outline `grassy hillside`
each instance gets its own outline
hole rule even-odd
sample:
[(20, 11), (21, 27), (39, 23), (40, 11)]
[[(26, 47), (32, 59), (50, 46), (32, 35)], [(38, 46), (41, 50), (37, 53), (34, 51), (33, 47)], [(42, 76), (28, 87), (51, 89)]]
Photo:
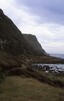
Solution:
[(49, 74), (49, 75), (42, 72), (41, 71), (32, 69), (31, 64), (34, 63), (64, 63), (64, 60), (48, 56), (44, 56), (45, 54), (45, 50), (44, 53), (42, 55), (35, 49), (33, 48), (36, 46), (32, 47), (29, 43), (24, 37), (22, 34), (13, 22), (5, 15), (1, 9), (0, 10), (0, 101), (64, 101), (64, 78), (63, 76), (59, 76), (51, 74)]
[(46, 84), (41, 83), (36, 80), (29, 78), (24, 78), (13, 76), (15, 77), (7, 77), (5, 81), (4, 82), (0, 84), (0, 101), (64, 101), (64, 89), (58, 88), (53, 87)]

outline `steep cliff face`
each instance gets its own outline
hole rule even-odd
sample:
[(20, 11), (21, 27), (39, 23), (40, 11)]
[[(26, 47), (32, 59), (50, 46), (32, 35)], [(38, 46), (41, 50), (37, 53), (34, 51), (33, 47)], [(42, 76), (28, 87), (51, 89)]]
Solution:
[(30, 42), (26, 40), (20, 31), (12, 21), (12, 20), (5, 15), (1, 9), (0, 10), (0, 50), (6, 51), (7, 52), (15, 54), (29, 54), (33, 55), (31, 54), (35, 55), (39, 55), (39, 52), (35, 50), (35, 48), (31, 46), (32, 45), (28, 43)]
[[(8, 52), (13, 53), (14, 52), (15, 53), (15, 52), (20, 52), (20, 51), (23, 51), (23, 49), (21, 49), (22, 48), (22, 45), (24, 41), (24, 38), (23, 35), (21, 33), (18, 28), (15, 26), (15, 24), (11, 21), (11, 19), (8, 18), (7, 16), (3, 13), (3, 11), (0, 9), (0, 48), (1, 50), (4, 50)], [(21, 48), (20, 47), (21, 47)]]
[(45, 51), (40, 44), (37, 39), (35, 35), (27, 34), (23, 34), (24, 38), (28, 41), (33, 48), (41, 54), (45, 54), (46, 56), (46, 52)]

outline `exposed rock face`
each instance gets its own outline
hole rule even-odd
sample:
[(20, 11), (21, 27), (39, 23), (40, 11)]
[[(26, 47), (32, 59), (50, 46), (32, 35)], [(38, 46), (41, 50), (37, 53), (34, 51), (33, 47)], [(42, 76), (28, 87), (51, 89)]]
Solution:
[(23, 34), (24, 38), (28, 41), (33, 48), (41, 54), (45, 54), (46, 56), (46, 53), (38, 41), (35, 35), (27, 34)]

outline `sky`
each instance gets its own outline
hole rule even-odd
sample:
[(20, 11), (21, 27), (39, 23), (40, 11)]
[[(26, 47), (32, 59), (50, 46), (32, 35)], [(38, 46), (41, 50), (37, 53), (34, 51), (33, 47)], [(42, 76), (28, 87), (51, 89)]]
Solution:
[(0, 7), (7, 16), (12, 19), (12, 20), (20, 30), (23, 33), (31, 34), (36, 35), (37, 38), (41, 45), (47, 53), (51, 53), (64, 54), (64, 0), (0, 0)]

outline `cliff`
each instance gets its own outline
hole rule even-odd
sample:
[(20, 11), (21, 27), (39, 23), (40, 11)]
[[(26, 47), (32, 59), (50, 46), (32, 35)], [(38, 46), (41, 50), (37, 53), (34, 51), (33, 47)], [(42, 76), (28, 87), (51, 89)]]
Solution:
[(0, 50), (2, 51), (6, 51), (4, 52), (10, 53), (15, 55), (20, 54), (22, 54), (27, 55), (25, 54), (34, 55), (40, 55), (39, 51), (37, 51), (34, 47), (33, 48), (31, 44), (29, 44), (29, 40), (28, 42), (24, 37), (22, 33), (13, 22), (12, 20), (5, 15), (1, 9), (0, 10)]
[(23, 34), (24, 38), (28, 41), (33, 48), (41, 54), (47, 55), (46, 54), (46, 53), (44, 49), (43, 49), (41, 45), (38, 41), (35, 35), (27, 34)]

